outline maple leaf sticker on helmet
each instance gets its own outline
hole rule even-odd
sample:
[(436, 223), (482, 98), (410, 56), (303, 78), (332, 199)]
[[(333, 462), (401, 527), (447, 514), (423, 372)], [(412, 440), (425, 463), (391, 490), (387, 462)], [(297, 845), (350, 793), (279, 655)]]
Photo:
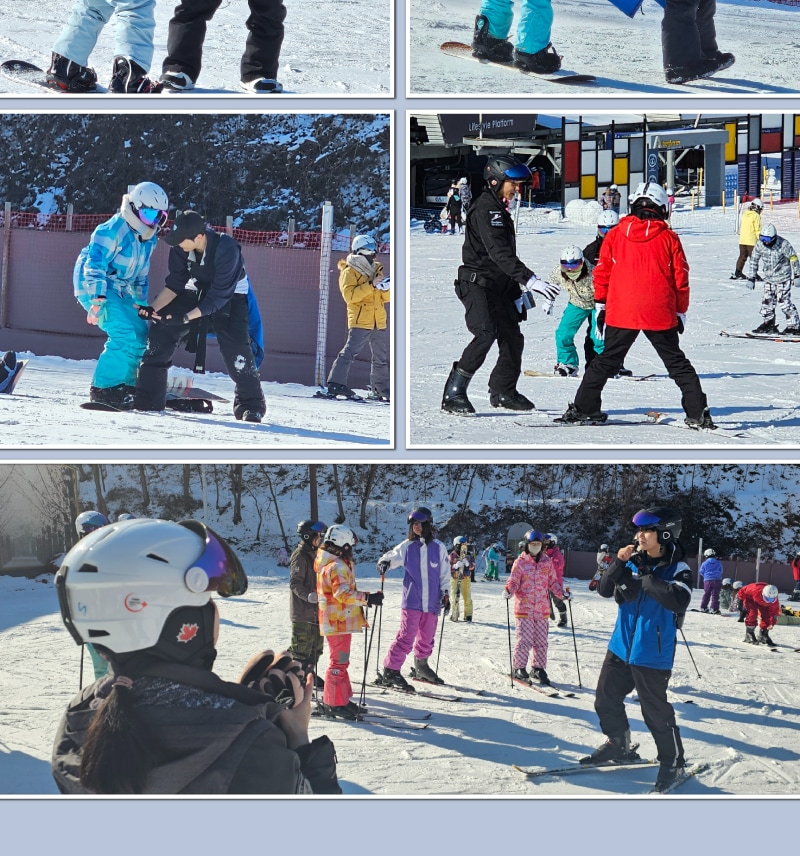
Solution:
[(197, 635), (199, 629), (199, 625), (195, 623), (191, 624), (183, 624), (177, 638), (177, 642), (187, 643), (193, 640)]

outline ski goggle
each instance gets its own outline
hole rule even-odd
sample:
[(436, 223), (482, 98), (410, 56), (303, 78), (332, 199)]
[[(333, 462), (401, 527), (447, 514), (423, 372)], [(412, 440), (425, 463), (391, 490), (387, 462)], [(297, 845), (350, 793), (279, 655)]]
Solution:
[(531, 176), (531, 173), (528, 167), (523, 164), (516, 164), (505, 169), (503, 173), (505, 178), (508, 180), (520, 183), (530, 180)]
[(769, 244), (776, 240), (777, 236), (775, 235), (769, 236), (771, 235), (760, 235), (759, 237), (762, 243)]
[(205, 538), (205, 546), (202, 554), (185, 573), (184, 582), (189, 590), (196, 593), (207, 592), (215, 592), (225, 598), (243, 594), (248, 588), (247, 576), (239, 559), (227, 543), (208, 527), (195, 521), (188, 521), (181, 524), (191, 523), (190, 529)]
[(584, 263), (583, 258), (578, 260), (561, 260), (560, 264), (563, 271), (577, 271), (581, 269)]
[(136, 212), (139, 219), (149, 227), (162, 226), (166, 224), (168, 217), (165, 211), (158, 209), (146, 207), (140, 207)]
[(648, 511), (641, 511), (636, 513), (632, 519), (632, 522), (635, 527), (640, 530), (656, 530), (661, 522), (660, 518)]
[(604, 236), (610, 231), (611, 227), (607, 225), (598, 225), (597, 230), (598, 234)]
[(417, 522), (422, 523), (430, 521), (430, 517), (427, 513), (416, 510), (409, 513), (409, 523)]
[(323, 522), (317, 521), (312, 524), (309, 528), (313, 532), (321, 534), (325, 532), (327, 528)]

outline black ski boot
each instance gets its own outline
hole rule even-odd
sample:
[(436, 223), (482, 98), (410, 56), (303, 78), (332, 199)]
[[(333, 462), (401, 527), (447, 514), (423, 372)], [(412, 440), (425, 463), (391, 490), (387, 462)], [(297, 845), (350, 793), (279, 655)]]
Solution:
[(746, 626), (746, 634), (743, 641), (747, 643), (758, 644), (758, 641), (755, 635), (755, 627)]
[(601, 424), (607, 420), (609, 414), (599, 411), (594, 414), (586, 414), (577, 409), (574, 403), (569, 403), (567, 411), (561, 416), (553, 421), (558, 422), (572, 424), (584, 423), (589, 424)]
[(414, 658), (414, 667), (416, 676), (425, 681), (437, 684), (443, 684), (444, 682), (433, 670), (429, 665), (427, 658), (422, 659)]
[(631, 738), (629, 729), (623, 735), (608, 737), (607, 741), (603, 744), (590, 755), (580, 759), (579, 764), (611, 764), (619, 762), (638, 760), (639, 756), (631, 746), (630, 740)]
[(458, 368), (458, 363), (454, 362), (446, 383), (442, 400), (441, 409), (447, 412), (462, 415), (470, 415), (475, 413), (475, 409), (467, 397), (467, 389), (473, 376)]
[(731, 280), (746, 280), (747, 278), (743, 272), (739, 271), (735, 271), (730, 277)]
[(551, 683), (544, 668), (534, 667), (532, 671), (532, 680), (543, 686), (551, 686)]
[(255, 423), (261, 423), (263, 418), (263, 414), (257, 410), (248, 410), (243, 411), (242, 417), (242, 421), (246, 422)]
[(514, 679), (530, 683), (530, 676), (525, 668), (517, 668), (513, 670), (512, 676)]
[(665, 763), (661, 763), (659, 769), (654, 789), (657, 792), (662, 792), (668, 789), (675, 781), (678, 777), (683, 766), (671, 761)]
[(480, 59), (484, 59), (494, 62), (511, 62), (514, 54), (513, 45), (505, 38), (495, 38), (488, 35), (490, 21), (484, 15), (478, 15), (475, 20), (475, 24), (472, 45), (473, 56)]
[(399, 670), (392, 669), (385, 667), (380, 683), (386, 686), (395, 687), (404, 691), (412, 693), (415, 692), (414, 687), (407, 682)]
[(759, 637), (758, 641), (771, 647), (777, 647), (769, 635), (768, 631), (762, 629)]
[(492, 392), (490, 390), (490, 403), (493, 408), (501, 408), (517, 411), (529, 411), (535, 409), (535, 405), (527, 397), (515, 390), (515, 391), (509, 394)]
[(800, 327), (797, 323), (792, 325), (788, 326), (782, 331), (781, 330), (781, 335), (788, 336), (800, 336)]
[(56, 53), (52, 53), (51, 63), (46, 73), (46, 84), (51, 88), (67, 92), (91, 92), (96, 89), (97, 81), (97, 76), (92, 68), (82, 66)]
[(567, 613), (566, 609), (562, 610), (559, 610), (559, 620), (556, 627), (563, 627), (567, 626)]
[(779, 331), (774, 318), (766, 320), (751, 332), (755, 334), (778, 334)]
[(551, 74), (557, 71), (561, 68), (561, 59), (550, 42), (546, 47), (534, 53), (528, 53), (515, 49), (514, 52), (514, 65), (523, 70), (539, 74)]
[(108, 88), (108, 92), (119, 94), (125, 93), (129, 94), (134, 93), (160, 93), (163, 88), (163, 83), (148, 78), (146, 70), (133, 60), (123, 56), (116, 56), (114, 60), (112, 75)]
[(334, 382), (328, 382), (325, 394), (329, 397), (333, 398), (342, 397), (350, 399), (361, 397), (346, 385)]
[(716, 430), (717, 427), (711, 418), (709, 408), (705, 407), (700, 417), (695, 417), (687, 416), (684, 420), (685, 424), (690, 428), (696, 430), (704, 429), (709, 430)]
[(353, 702), (349, 702), (345, 705), (335, 706), (322, 704), (320, 706), (323, 713), (329, 716), (346, 720), (355, 721), (359, 718), (360, 712), (359, 707)]

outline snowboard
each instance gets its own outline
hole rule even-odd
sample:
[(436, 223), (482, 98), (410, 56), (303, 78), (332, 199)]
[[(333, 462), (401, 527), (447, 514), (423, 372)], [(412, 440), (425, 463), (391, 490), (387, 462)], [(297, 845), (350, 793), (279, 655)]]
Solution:
[[(168, 393), (165, 405), (166, 409), (182, 412), (201, 413), (209, 414), (213, 412), (213, 400), (202, 398), (184, 397)], [(118, 407), (105, 402), (96, 402), (90, 401), (79, 404), (82, 409), (103, 412), (128, 413), (135, 412), (159, 412), (157, 411), (135, 411), (130, 408)]]
[[(45, 70), (34, 64), (23, 60), (12, 59), (0, 62), (0, 74), (7, 78), (19, 83), (53, 92), (62, 92), (62, 90), (48, 86)], [(85, 93), (67, 93), (76, 95), (91, 94), (103, 91), (99, 88)]]
[(8, 386), (0, 392), (0, 394), (13, 394), (23, 372), (29, 361), (27, 360), (18, 360), (16, 370)]
[(472, 47), (464, 43), (453, 41), (449, 41), (440, 45), (440, 50), (447, 55), (485, 65), (500, 67), (546, 82), (568, 85), (590, 85), (596, 83), (596, 76), (589, 74), (583, 74), (567, 71), (561, 71), (550, 74), (538, 74), (526, 71), (516, 66), (511, 62), (495, 62), (477, 58), (472, 55)]
[(167, 391), (168, 398), (172, 397), (186, 399), (201, 399), (228, 403), (229, 399), (225, 398), (207, 390), (197, 387), (192, 384), (192, 378), (176, 378), (169, 379)]

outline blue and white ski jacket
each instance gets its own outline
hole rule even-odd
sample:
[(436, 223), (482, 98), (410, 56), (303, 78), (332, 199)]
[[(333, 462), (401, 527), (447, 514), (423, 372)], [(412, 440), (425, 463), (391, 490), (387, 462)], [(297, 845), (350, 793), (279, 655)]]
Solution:
[(121, 296), (130, 295), (137, 304), (147, 304), (149, 267), (152, 253), (157, 244), (158, 236), (142, 241), (139, 236), (126, 222), (122, 214), (118, 213), (97, 227), (92, 234), (89, 245), (81, 250), (75, 264), (73, 276), (74, 295), (83, 304), (95, 298), (105, 296), (108, 291), (114, 290)]
[(602, 597), (615, 596), (619, 606), (617, 620), (608, 647), (611, 652), (630, 665), (671, 671), (677, 644), (677, 629), (691, 599), (691, 570), (685, 562), (680, 561), (656, 565), (650, 573), (633, 575), (630, 564), (615, 559), (601, 578), (598, 591)]
[(720, 560), (715, 557), (710, 557), (702, 563), (700, 570), (700, 574), (705, 581), (720, 579), (722, 579), (723, 573), (723, 566)]

